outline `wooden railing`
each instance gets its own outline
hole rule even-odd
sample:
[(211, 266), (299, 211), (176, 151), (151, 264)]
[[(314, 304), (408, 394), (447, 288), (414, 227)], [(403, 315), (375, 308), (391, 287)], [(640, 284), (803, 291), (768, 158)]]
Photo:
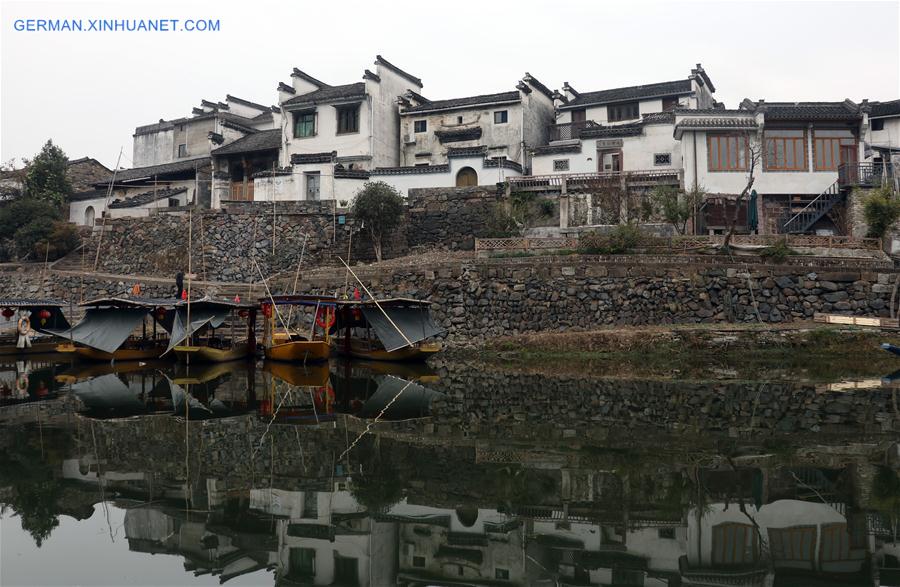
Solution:
[(600, 172), (569, 174), (535, 175), (508, 178), (510, 188), (515, 191), (554, 191), (559, 190), (564, 186), (569, 190), (587, 189), (615, 185), (658, 184), (680, 184), (680, 175), (678, 170), (670, 170), (650, 169), (648, 170), (636, 170), (616, 172)]
[(563, 123), (550, 125), (550, 141), (555, 141), (579, 139), (582, 131), (587, 128), (599, 128), (601, 125), (592, 120)]
[[(801, 235), (732, 235), (731, 244), (737, 246), (772, 246), (784, 241), (789, 247), (810, 248), (822, 248), (875, 251), (883, 250), (881, 239), (873, 238), (859, 238), (840, 236)], [(565, 249), (573, 250), (578, 248), (580, 239), (573, 237), (544, 237), (538, 238), (507, 237), (503, 238), (475, 238), (475, 251), (527, 251)], [(674, 251), (686, 251), (724, 245), (725, 235), (687, 235), (671, 237), (645, 237), (638, 248), (644, 249)]]
[(475, 251), (518, 251), (541, 250), (564, 249), (575, 249), (578, 245), (578, 239), (562, 237), (536, 238), (511, 237), (507, 238), (493, 238), (475, 239)]
[(231, 185), (231, 200), (242, 201), (254, 201), (254, 183), (250, 180), (246, 185), (241, 182), (233, 182)]
[(841, 187), (860, 186), (871, 186), (880, 185), (885, 181), (889, 182), (892, 178), (892, 166), (888, 163), (882, 163), (862, 162), (860, 163), (846, 163), (839, 166), (838, 171), (838, 183)]

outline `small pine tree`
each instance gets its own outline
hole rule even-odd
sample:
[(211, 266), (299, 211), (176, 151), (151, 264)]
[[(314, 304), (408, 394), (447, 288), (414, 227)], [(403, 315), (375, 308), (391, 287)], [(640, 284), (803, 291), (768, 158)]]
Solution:
[(72, 191), (72, 187), (66, 175), (68, 159), (62, 149), (52, 143), (49, 139), (40, 152), (30, 163), (25, 179), (25, 192), (27, 197), (61, 206), (65, 203)]
[(399, 223), (403, 214), (404, 200), (401, 194), (394, 188), (384, 182), (378, 181), (374, 182), (366, 182), (357, 194), (352, 206), (352, 214), (357, 222), (362, 222), (366, 230), (370, 235), (377, 261), (382, 261), (382, 249), (383, 239), (390, 234)]

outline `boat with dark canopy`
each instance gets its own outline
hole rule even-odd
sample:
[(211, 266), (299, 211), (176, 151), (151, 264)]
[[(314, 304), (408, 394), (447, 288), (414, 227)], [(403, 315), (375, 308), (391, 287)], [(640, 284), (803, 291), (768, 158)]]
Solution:
[(381, 300), (366, 300), (337, 301), (337, 308), (334, 341), (338, 353), (350, 357), (381, 361), (424, 360), (441, 350), (440, 342), (427, 341), (445, 332), (433, 322), (430, 310), (431, 302), (407, 298), (389, 298)]
[(174, 317), (173, 300), (145, 298), (102, 298), (81, 304), (86, 310), (83, 319), (73, 327), (63, 330), (49, 331), (66, 341), (57, 348), (61, 352), (75, 353), (82, 358), (93, 360), (142, 360), (158, 358), (164, 353), (167, 347)]
[[(244, 358), (256, 352), (254, 325), (256, 317), (255, 306), (237, 301), (215, 300), (207, 297), (191, 302), (182, 301), (175, 306), (169, 342), (164, 354), (172, 352), (181, 360), (196, 362), (225, 362)], [(246, 322), (246, 330), (242, 332), (235, 325), (242, 321)], [(226, 332), (218, 331), (223, 325), (227, 328)]]
[[(328, 360), (330, 353), (329, 333), (334, 324), (337, 299), (329, 296), (303, 295), (275, 295), (260, 300), (262, 311), (265, 319), (264, 332), (264, 341), (265, 357), (270, 360), (308, 363)], [(299, 322), (308, 315), (311, 322), (308, 326), (304, 324), (294, 325), (295, 319)]]
[(49, 353), (56, 352), (57, 343), (52, 337), (52, 330), (65, 330), (71, 327), (62, 310), (66, 303), (57, 300), (20, 298), (0, 300), (0, 312), (10, 328), (4, 328), (0, 338), (0, 355), (11, 355)]

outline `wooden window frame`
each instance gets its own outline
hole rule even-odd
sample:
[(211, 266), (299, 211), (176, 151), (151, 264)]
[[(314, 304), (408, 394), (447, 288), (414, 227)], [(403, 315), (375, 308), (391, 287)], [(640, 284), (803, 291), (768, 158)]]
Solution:
[[(856, 136), (846, 137), (817, 137), (815, 128), (812, 135), (813, 155), (813, 162), (812, 170), (815, 172), (837, 172), (841, 162), (841, 147), (846, 146), (852, 146), (858, 149), (858, 140)], [(828, 153), (828, 149), (824, 147), (825, 144), (837, 146), (836, 152), (831, 146), (832, 165), (828, 166), (823, 164), (823, 167), (819, 167), (818, 160), (818, 156), (821, 149), (823, 153)], [(844, 142), (842, 141), (852, 141), (852, 145)], [(818, 129), (821, 130), (832, 130), (830, 129)], [(837, 157), (833, 157), (836, 153)]]
[[(749, 158), (751, 154), (749, 146), (749, 137), (743, 134), (729, 133), (707, 133), (707, 171), (714, 173), (745, 172), (749, 170)], [(735, 165), (722, 166), (722, 153), (726, 154), (730, 160), (730, 142), (733, 138), (736, 142), (735, 145), (736, 149), (735, 153), (736, 157)], [(714, 168), (712, 155), (714, 150), (712, 142), (716, 142), (716, 148), (718, 163)], [(739, 148), (742, 139), (744, 149), (742, 163)], [(726, 147), (724, 152), (720, 143), (725, 139)]]
[[(494, 124), (508, 124), (508, 110), (499, 110), (494, 112)], [(498, 116), (503, 119), (498, 121), (498, 120)]]
[[(292, 125), (293, 129), (293, 138), (308, 138), (316, 136), (317, 132), (317, 120), (316, 111), (302, 111), (300, 112), (294, 112), (293, 115)], [(302, 135), (298, 133), (299, 127), (299, 121), (300, 117), (305, 117), (307, 116), (311, 116), (312, 127), (311, 134)]]
[[(360, 132), (360, 104), (351, 104), (351, 105), (336, 106), (337, 124), (336, 135), (355, 134)], [(344, 118), (352, 114), (355, 128), (342, 130), (342, 124), (350, 122)]]
[[(636, 120), (640, 119), (640, 101), (631, 101), (607, 106), (607, 118), (608, 122), (619, 122), (631, 120)], [(630, 116), (633, 112), (634, 116)]]
[[(414, 134), (427, 133), (427, 118), (422, 120), (414, 120), (413, 130)], [(421, 124), (421, 129), (420, 127)]]
[[(763, 133), (763, 141), (764, 145), (763, 154), (763, 170), (767, 172), (809, 172), (808, 141), (809, 137), (806, 129), (772, 129)], [(787, 152), (788, 144), (790, 144), (795, 156), (796, 154), (796, 147), (799, 143), (803, 156), (802, 168), (795, 160), (794, 166), (787, 166)], [(777, 157), (771, 156), (774, 163), (770, 162), (770, 141), (777, 155), (777, 147), (778, 143), (783, 143), (782, 150), (785, 162), (784, 166), (778, 166), (777, 161)], [(798, 130), (803, 134), (799, 137), (769, 136), (769, 133), (775, 133), (788, 130), (794, 131)]]

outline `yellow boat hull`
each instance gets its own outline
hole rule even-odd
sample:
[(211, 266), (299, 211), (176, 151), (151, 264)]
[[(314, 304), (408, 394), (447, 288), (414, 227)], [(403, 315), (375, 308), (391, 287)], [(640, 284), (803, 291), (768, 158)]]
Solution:
[(69, 344), (66, 344), (57, 346), (57, 351), (63, 353), (74, 353), (80, 358), (89, 360), (104, 361), (116, 360), (117, 361), (128, 361), (147, 360), (159, 358), (166, 348), (162, 347), (154, 347), (143, 349), (121, 348), (112, 353), (101, 351), (90, 347), (76, 346)]
[(330, 354), (330, 347), (328, 343), (324, 341), (292, 341), (272, 345), (264, 350), (266, 359), (277, 361), (304, 362), (318, 362), (327, 360)]
[(200, 345), (196, 346), (178, 346), (174, 347), (173, 351), (179, 360), (184, 361), (190, 360), (192, 362), (227, 362), (247, 357), (249, 354), (249, 345), (245, 343), (239, 343), (228, 349), (219, 349), (207, 346)]
[(441, 343), (422, 343), (391, 351), (383, 349), (372, 349), (366, 341), (358, 339), (351, 339), (349, 351), (341, 341), (336, 344), (339, 353), (346, 356), (374, 361), (423, 361), (441, 350)]

